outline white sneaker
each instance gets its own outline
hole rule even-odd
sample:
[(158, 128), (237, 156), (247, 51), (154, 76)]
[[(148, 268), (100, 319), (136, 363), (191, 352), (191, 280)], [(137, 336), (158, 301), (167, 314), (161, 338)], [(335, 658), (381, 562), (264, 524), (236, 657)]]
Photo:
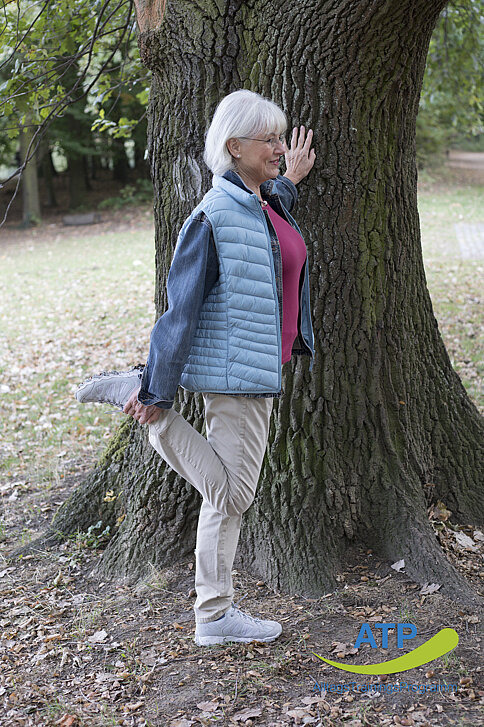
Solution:
[(282, 626), (278, 622), (269, 620), (262, 620), (243, 612), (232, 604), (222, 618), (208, 623), (196, 623), (195, 642), (198, 646), (203, 646), (233, 642), (249, 642), (254, 641), (269, 642), (274, 640), (282, 633)]
[(138, 365), (125, 372), (116, 372), (118, 371), (104, 372), (90, 377), (79, 386), (76, 395), (77, 400), (82, 403), (91, 402), (108, 403), (122, 409), (134, 390), (140, 386), (144, 365)]

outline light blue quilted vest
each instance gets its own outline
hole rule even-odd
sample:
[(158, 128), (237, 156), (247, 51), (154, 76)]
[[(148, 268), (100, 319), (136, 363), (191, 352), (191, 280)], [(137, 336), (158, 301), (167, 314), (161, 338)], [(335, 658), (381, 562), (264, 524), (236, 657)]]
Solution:
[[(257, 198), (221, 176), (214, 175), (212, 186), (184, 224), (180, 232), (179, 240), (193, 216), (203, 210), (211, 224), (220, 267), (219, 278), (202, 305), (198, 325), (185, 367), (180, 378), (180, 386), (190, 391), (242, 394), (277, 393), (281, 388), (281, 343), (279, 311), (273, 257), (269, 233), (263, 212)], [(312, 329), (308, 337), (312, 349)]]

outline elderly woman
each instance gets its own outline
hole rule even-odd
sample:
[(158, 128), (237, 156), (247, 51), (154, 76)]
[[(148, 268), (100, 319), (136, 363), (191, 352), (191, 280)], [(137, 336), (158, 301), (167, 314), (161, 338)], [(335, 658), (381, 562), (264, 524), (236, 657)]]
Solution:
[[(299, 228), (289, 212), (297, 199), (296, 184), (310, 172), (316, 155), (310, 148), (313, 131), (294, 128), (290, 149), (285, 145), (286, 117), (275, 103), (245, 89), (226, 95), (217, 108), (207, 134), (204, 159), (213, 174), (213, 185), (184, 223), (179, 234), (167, 281), (168, 308), (153, 327), (147, 364), (122, 373), (111, 372), (92, 377), (78, 388), (78, 400), (111, 402), (149, 428), (149, 441), (166, 462), (203, 496), (197, 532), (196, 561), (195, 641), (198, 645), (275, 640), (283, 629), (278, 622), (251, 617), (233, 604), (232, 568), (243, 515), (253, 501), (267, 443), (273, 399), (281, 395), (281, 367), (295, 355), (309, 355), (311, 371), (314, 353), (310, 308), (307, 251)], [(196, 431), (172, 406), (178, 385), (192, 392), (202, 392), (205, 408), (206, 438)], [(286, 159), (286, 173), (279, 175), (280, 156)]]

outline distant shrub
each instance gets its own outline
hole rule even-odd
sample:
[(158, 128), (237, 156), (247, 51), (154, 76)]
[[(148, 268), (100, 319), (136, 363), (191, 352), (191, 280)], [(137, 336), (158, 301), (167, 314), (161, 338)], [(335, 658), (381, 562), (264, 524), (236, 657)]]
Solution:
[(152, 182), (145, 178), (138, 178), (134, 184), (129, 184), (125, 186), (120, 190), (119, 195), (107, 198), (101, 201), (98, 205), (98, 209), (118, 209), (129, 204), (134, 204), (145, 203), (153, 200), (153, 189)]
[(417, 166), (419, 170), (429, 166), (433, 166), (437, 160), (441, 160), (447, 149), (451, 146), (452, 134), (452, 129), (447, 129), (438, 124), (434, 116), (420, 110), (416, 122), (416, 146)]

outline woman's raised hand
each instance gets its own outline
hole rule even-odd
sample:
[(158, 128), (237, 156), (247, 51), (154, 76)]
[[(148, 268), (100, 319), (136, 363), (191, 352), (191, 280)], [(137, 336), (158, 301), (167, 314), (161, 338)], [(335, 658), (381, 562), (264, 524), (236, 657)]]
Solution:
[(293, 129), (290, 150), (285, 143), (286, 150), (285, 155), (286, 172), (283, 174), (295, 184), (299, 182), (306, 176), (313, 167), (316, 155), (314, 149), (310, 148), (313, 136), (313, 132), (311, 128), (306, 135), (305, 128), (302, 124), (299, 129), (299, 134), (297, 126)]
[(123, 408), (123, 412), (131, 416), (141, 424), (147, 424), (154, 423), (159, 417), (162, 412), (162, 410), (154, 405), (144, 405), (137, 401), (137, 397), (140, 387), (133, 392)]

